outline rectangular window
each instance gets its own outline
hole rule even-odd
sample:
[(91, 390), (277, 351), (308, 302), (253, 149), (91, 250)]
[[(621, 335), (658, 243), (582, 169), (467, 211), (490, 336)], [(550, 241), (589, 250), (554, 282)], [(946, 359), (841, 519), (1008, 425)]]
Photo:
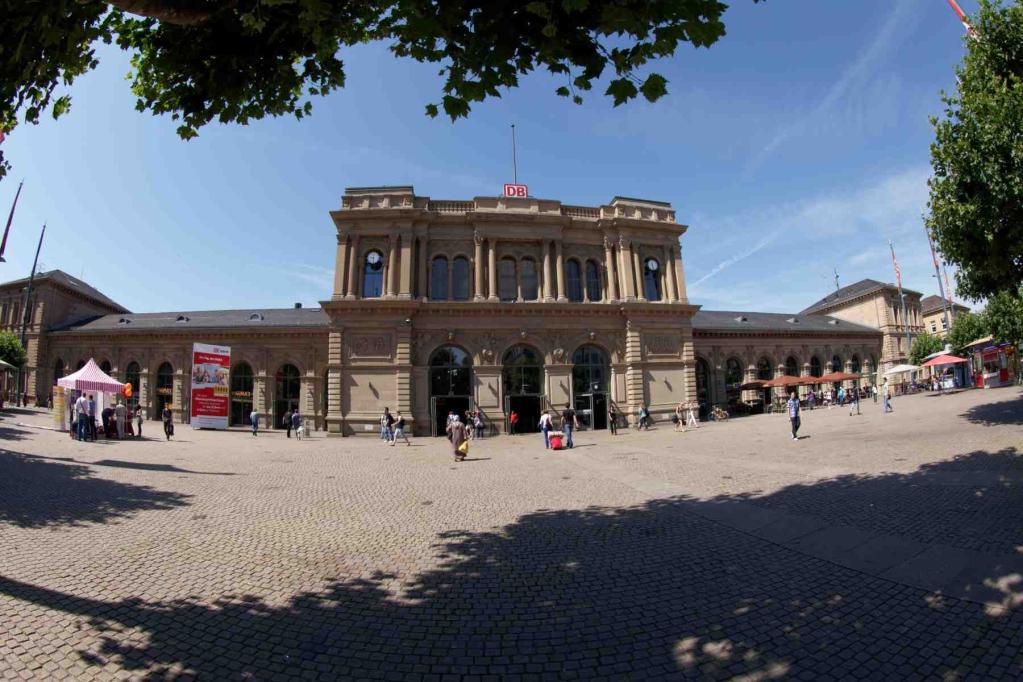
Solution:
[(935, 321), (931, 321), (930, 325), (930, 329), (931, 333), (936, 333), (936, 329), (937, 329)]
[(518, 296), (518, 288), (516, 278), (516, 265), (514, 260), (505, 258), (499, 262), (498, 279), (498, 292), (500, 300), (506, 302), (515, 301)]
[(947, 330), (947, 324), (943, 319), (941, 325), (943, 330)]

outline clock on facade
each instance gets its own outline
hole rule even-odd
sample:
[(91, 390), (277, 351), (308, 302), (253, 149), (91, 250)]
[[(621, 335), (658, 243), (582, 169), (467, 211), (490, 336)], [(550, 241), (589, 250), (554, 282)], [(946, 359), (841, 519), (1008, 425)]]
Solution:
[(646, 262), (647, 269), (651, 271), (656, 271), (658, 268), (658, 264), (656, 260), (652, 259), (648, 259)]
[(367, 256), (367, 262), (372, 265), (376, 265), (380, 263), (381, 257), (379, 253), (375, 251), (371, 251)]

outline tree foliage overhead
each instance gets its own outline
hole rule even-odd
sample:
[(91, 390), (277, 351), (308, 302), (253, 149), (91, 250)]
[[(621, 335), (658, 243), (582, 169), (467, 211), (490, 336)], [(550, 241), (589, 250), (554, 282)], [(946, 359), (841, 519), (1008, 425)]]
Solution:
[[(444, 82), (438, 101), (425, 106), (431, 117), (442, 111), (453, 120), (468, 115), (471, 105), (518, 85), (520, 76), (543, 69), (564, 80), (556, 92), (579, 103), (599, 78), (610, 76), (605, 93), (617, 106), (639, 96), (653, 102), (667, 93), (667, 79), (644, 68), (653, 60), (673, 56), (683, 42), (706, 48), (723, 36), (725, 4), (716, 0), (114, 0), (22, 0), (6, 3), (0, 19), (0, 130), (9, 132), (20, 122), (34, 123), (48, 108), (56, 118), (67, 111), (71, 101), (63, 90), (79, 76), (96, 67), (95, 44), (113, 42), (132, 53), (131, 84), (139, 110), (168, 115), (180, 123), (177, 133), (187, 140), (208, 122), (243, 123), (268, 116), (308, 116), (313, 96), (323, 96), (345, 85), (343, 48), (370, 41), (385, 41), (395, 55), (439, 65)], [(0, 155), (0, 175), (7, 169)]]
[(909, 358), (911, 364), (918, 365), (922, 363), (926, 357), (943, 349), (944, 345), (943, 341), (937, 336), (926, 333), (922, 333), (914, 338)]
[(16, 367), (22, 367), (28, 358), (25, 350), (16, 334), (10, 331), (0, 331), (0, 360), (7, 362)]
[(1006, 291), (998, 294), (989, 299), (986, 309), (986, 315), (987, 326), (992, 336), (997, 340), (1018, 345), (1023, 343), (1023, 286), (1015, 291)]
[(957, 314), (949, 331), (948, 340), (953, 354), (961, 356), (965, 354), (967, 345), (988, 335), (989, 329), (985, 313), (977, 313), (963, 312)]
[(980, 0), (980, 11), (973, 21), (980, 38), (964, 38), (968, 49), (963, 64), (956, 69), (959, 85), (955, 94), (943, 93), (945, 112), (941, 119), (932, 119), (937, 138), (931, 147), (933, 176), (929, 182), (930, 192), (928, 223), (945, 258), (959, 266), (958, 289), (972, 299), (990, 296), (1004, 290), (1015, 290), (1023, 281), (1023, 5), (1015, 3), (1003, 8), (1000, 0)]

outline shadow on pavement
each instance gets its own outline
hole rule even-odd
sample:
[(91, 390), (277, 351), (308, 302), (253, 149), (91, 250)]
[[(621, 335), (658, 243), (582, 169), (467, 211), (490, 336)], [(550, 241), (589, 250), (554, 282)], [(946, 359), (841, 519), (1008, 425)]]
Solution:
[(189, 470), (166, 464), (136, 462), (106, 459), (93, 462), (75, 459), (70, 457), (46, 457), (41, 455), (23, 454), (24, 458), (76, 463), (86, 466), (95, 466), (121, 468), (147, 471), (204, 475), (233, 476), (238, 474), (231, 472), (212, 472)]
[(976, 405), (968, 409), (962, 416), (971, 422), (988, 426), (1001, 425), (1023, 425), (1023, 392), (1014, 400), (981, 404)]
[(93, 473), (87, 466), (52, 462), (41, 457), (0, 449), (0, 522), (22, 527), (37, 527), (94, 523), (106, 523), (139, 511), (155, 509), (169, 509), (187, 504), (187, 495), (93, 477)]
[[(1023, 670), (1023, 613), (1015, 609), (995, 616), (979, 604), (947, 598), (869, 575), (771, 543), (691, 513), (690, 501), (671, 498), (623, 508), (594, 507), (529, 513), (510, 524), (487, 532), (452, 530), (439, 534), (433, 552), (438, 565), (423, 572), (399, 577), (385, 572), (327, 582), (321, 590), (294, 594), (285, 605), (270, 605), (253, 596), (227, 594), (213, 603), (194, 601), (96, 600), (0, 577), (0, 594), (85, 618), (100, 632), (100, 643), (78, 655), (89, 664), (123, 666), (137, 678), (158, 679), (182, 671), (214, 679), (296, 677), (315, 674), (346, 679), (479, 675), (516, 676), (722, 679), (743, 676), (750, 681), (782, 678), (957, 679), (972, 674), (984, 679), (1018, 679)], [(836, 520), (864, 526), (891, 525), (905, 533), (927, 533), (931, 524), (949, 532), (954, 519), (980, 522), (997, 511), (1008, 518), (972, 532), (1009, 534), (1005, 541), (1023, 541), (1018, 482), (983, 487), (975, 505), (972, 486), (943, 486), (949, 473), (1012, 474), (1020, 469), (1020, 454), (1010, 449), (996, 453), (976, 452), (908, 474), (842, 477), (817, 484), (794, 486), (750, 501), (822, 513), (825, 499), (834, 499)], [(1003, 486), (1016, 508), (1005, 509), (1006, 497), (989, 506), (983, 498)], [(1007, 579), (1005, 575), (977, 576), (978, 584)], [(74, 487), (73, 477), (53, 484)]]

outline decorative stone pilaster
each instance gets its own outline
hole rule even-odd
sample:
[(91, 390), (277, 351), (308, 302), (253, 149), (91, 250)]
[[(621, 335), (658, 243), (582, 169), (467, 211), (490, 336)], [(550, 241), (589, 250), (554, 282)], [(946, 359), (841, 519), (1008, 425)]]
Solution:
[(343, 434), (343, 398), (342, 385), (343, 333), (341, 329), (332, 329), (328, 334), (328, 363), (327, 367), (328, 387), (328, 403), (326, 407), (326, 414), (327, 430), (329, 434), (338, 435)]

